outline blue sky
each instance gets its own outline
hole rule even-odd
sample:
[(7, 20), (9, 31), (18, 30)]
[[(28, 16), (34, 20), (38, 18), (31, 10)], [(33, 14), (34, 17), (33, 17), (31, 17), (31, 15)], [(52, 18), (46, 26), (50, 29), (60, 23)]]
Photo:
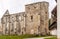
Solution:
[(49, 19), (51, 17), (51, 13), (52, 9), (56, 6), (56, 4), (55, 0), (0, 0), (0, 19), (8, 8), (9, 11), (11, 15), (12, 14), (20, 12), (24, 12), (25, 10), (25, 5), (28, 4), (36, 2), (46, 1), (49, 2)]

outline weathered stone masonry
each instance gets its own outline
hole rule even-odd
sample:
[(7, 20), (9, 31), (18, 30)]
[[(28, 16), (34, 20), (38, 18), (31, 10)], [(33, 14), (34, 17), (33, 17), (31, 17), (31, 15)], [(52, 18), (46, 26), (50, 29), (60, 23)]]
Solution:
[(9, 35), (7, 34), (19, 34), (17, 35), (26, 34), (38, 34), (42, 35), (40, 34), (45, 35), (49, 34), (49, 32), (48, 25), (49, 27), (48, 18), (49, 20), (48, 16), (49, 17), (48, 13), (48, 9), (49, 5), (48, 2), (36, 2), (38, 3), (34, 3), (25, 5), (25, 12), (23, 12), (15, 14), (9, 14), (8, 10), (6, 11), (1, 20), (2, 26), (2, 28), (3, 32), (2, 30), (3, 34)]
[[(9, 14), (8, 9), (4, 15), (3, 14), (2, 21), (2, 28), (3, 32), (2, 30), (3, 34), (9, 35), (7, 34), (18, 34), (19, 35), (20, 34), (25, 34), (24, 29), (25, 31), (24, 27), (25, 29), (25, 21), (24, 12), (23, 12), (16, 14)], [(22, 32), (23, 32), (24, 33), (22, 33)]]
[(49, 27), (48, 18), (49, 20), (48, 16), (49, 18), (48, 13), (48, 8), (49, 4), (46, 2), (39, 2), (37, 3), (29, 4), (25, 6), (26, 12), (27, 17), (26, 15), (26, 22), (25, 20), (26, 24), (26, 31), (29, 35), (29, 33), (32, 34), (40, 34), (44, 35), (49, 33), (48, 25)]

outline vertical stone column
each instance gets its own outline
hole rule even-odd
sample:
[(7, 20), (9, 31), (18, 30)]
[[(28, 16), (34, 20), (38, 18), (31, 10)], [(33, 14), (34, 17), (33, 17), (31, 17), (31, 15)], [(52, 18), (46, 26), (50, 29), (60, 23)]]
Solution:
[(3, 35), (5, 35), (5, 24), (1, 24), (3, 25)]
[(19, 15), (16, 15), (16, 30), (17, 28), (16, 32), (19, 36), (20, 33), (20, 26), (19, 19)]
[(10, 15), (10, 35), (15, 34), (14, 31), (14, 15)]
[(41, 35), (47, 35), (49, 32), (48, 25), (49, 27), (49, 19), (48, 21), (49, 17), (48, 12), (48, 7), (49, 7), (47, 2), (43, 2), (41, 3), (40, 4), (40, 27)]
[(10, 35), (10, 15), (8, 15), (7, 18), (7, 35)]
[(19, 20), (19, 17), (21, 17), (20, 15), (22, 14), (19, 14), (18, 18), (19, 22), (18, 20), (18, 33), (19, 31), (18, 35), (21, 35), (21, 26), (22, 28), (21, 23), (21, 18)]

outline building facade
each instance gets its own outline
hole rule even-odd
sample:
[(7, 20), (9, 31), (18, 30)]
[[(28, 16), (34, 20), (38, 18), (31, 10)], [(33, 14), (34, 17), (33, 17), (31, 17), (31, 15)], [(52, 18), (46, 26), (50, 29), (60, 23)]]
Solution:
[(1, 21), (2, 23), (2, 30), (3, 34), (7, 34), (5, 35), (12, 34), (25, 34), (24, 29), (25, 31), (24, 27), (25, 29), (25, 15), (24, 17), (25, 13), (24, 15), (25, 12), (23, 12), (15, 14), (9, 14), (9, 13), (8, 9), (3, 16), (1, 20), (3, 21)]
[(49, 4), (46, 2), (39, 2), (37, 3), (29, 4), (25, 6), (26, 14), (26, 22), (25, 20), (26, 24), (26, 31), (29, 35), (29, 33), (32, 34), (40, 34), (44, 35), (48, 33), (49, 33), (49, 29), (48, 28), (49, 24), (48, 20), (49, 22), (48, 18), (49, 20), (48, 16), (49, 18), (48, 13), (48, 8)]
[(34, 34), (47, 35), (49, 34), (49, 27), (48, 29), (49, 25), (49, 18), (48, 11), (49, 3), (47, 2), (36, 2), (38, 3), (34, 3), (25, 5), (25, 12), (23, 12), (15, 14), (9, 14), (9, 13), (8, 9), (3, 16), (1, 20), (2, 26), (2, 30), (3, 34), (8, 34), (6, 35), (11, 34), (20, 34), (18, 35), (23, 34)]

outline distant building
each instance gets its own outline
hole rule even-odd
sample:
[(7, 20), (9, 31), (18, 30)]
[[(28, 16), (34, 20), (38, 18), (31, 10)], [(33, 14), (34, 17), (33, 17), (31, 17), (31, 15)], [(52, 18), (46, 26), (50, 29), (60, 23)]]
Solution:
[(26, 34), (34, 34), (47, 35), (49, 34), (49, 18), (48, 11), (49, 3), (47, 2), (36, 2), (38, 3), (34, 3), (26, 5), (25, 6), (25, 12), (18, 13), (14, 14), (9, 14), (9, 13), (8, 9), (3, 16), (1, 20), (2, 26), (2, 31), (4, 35), (13, 34), (19, 34), (17, 35)]

